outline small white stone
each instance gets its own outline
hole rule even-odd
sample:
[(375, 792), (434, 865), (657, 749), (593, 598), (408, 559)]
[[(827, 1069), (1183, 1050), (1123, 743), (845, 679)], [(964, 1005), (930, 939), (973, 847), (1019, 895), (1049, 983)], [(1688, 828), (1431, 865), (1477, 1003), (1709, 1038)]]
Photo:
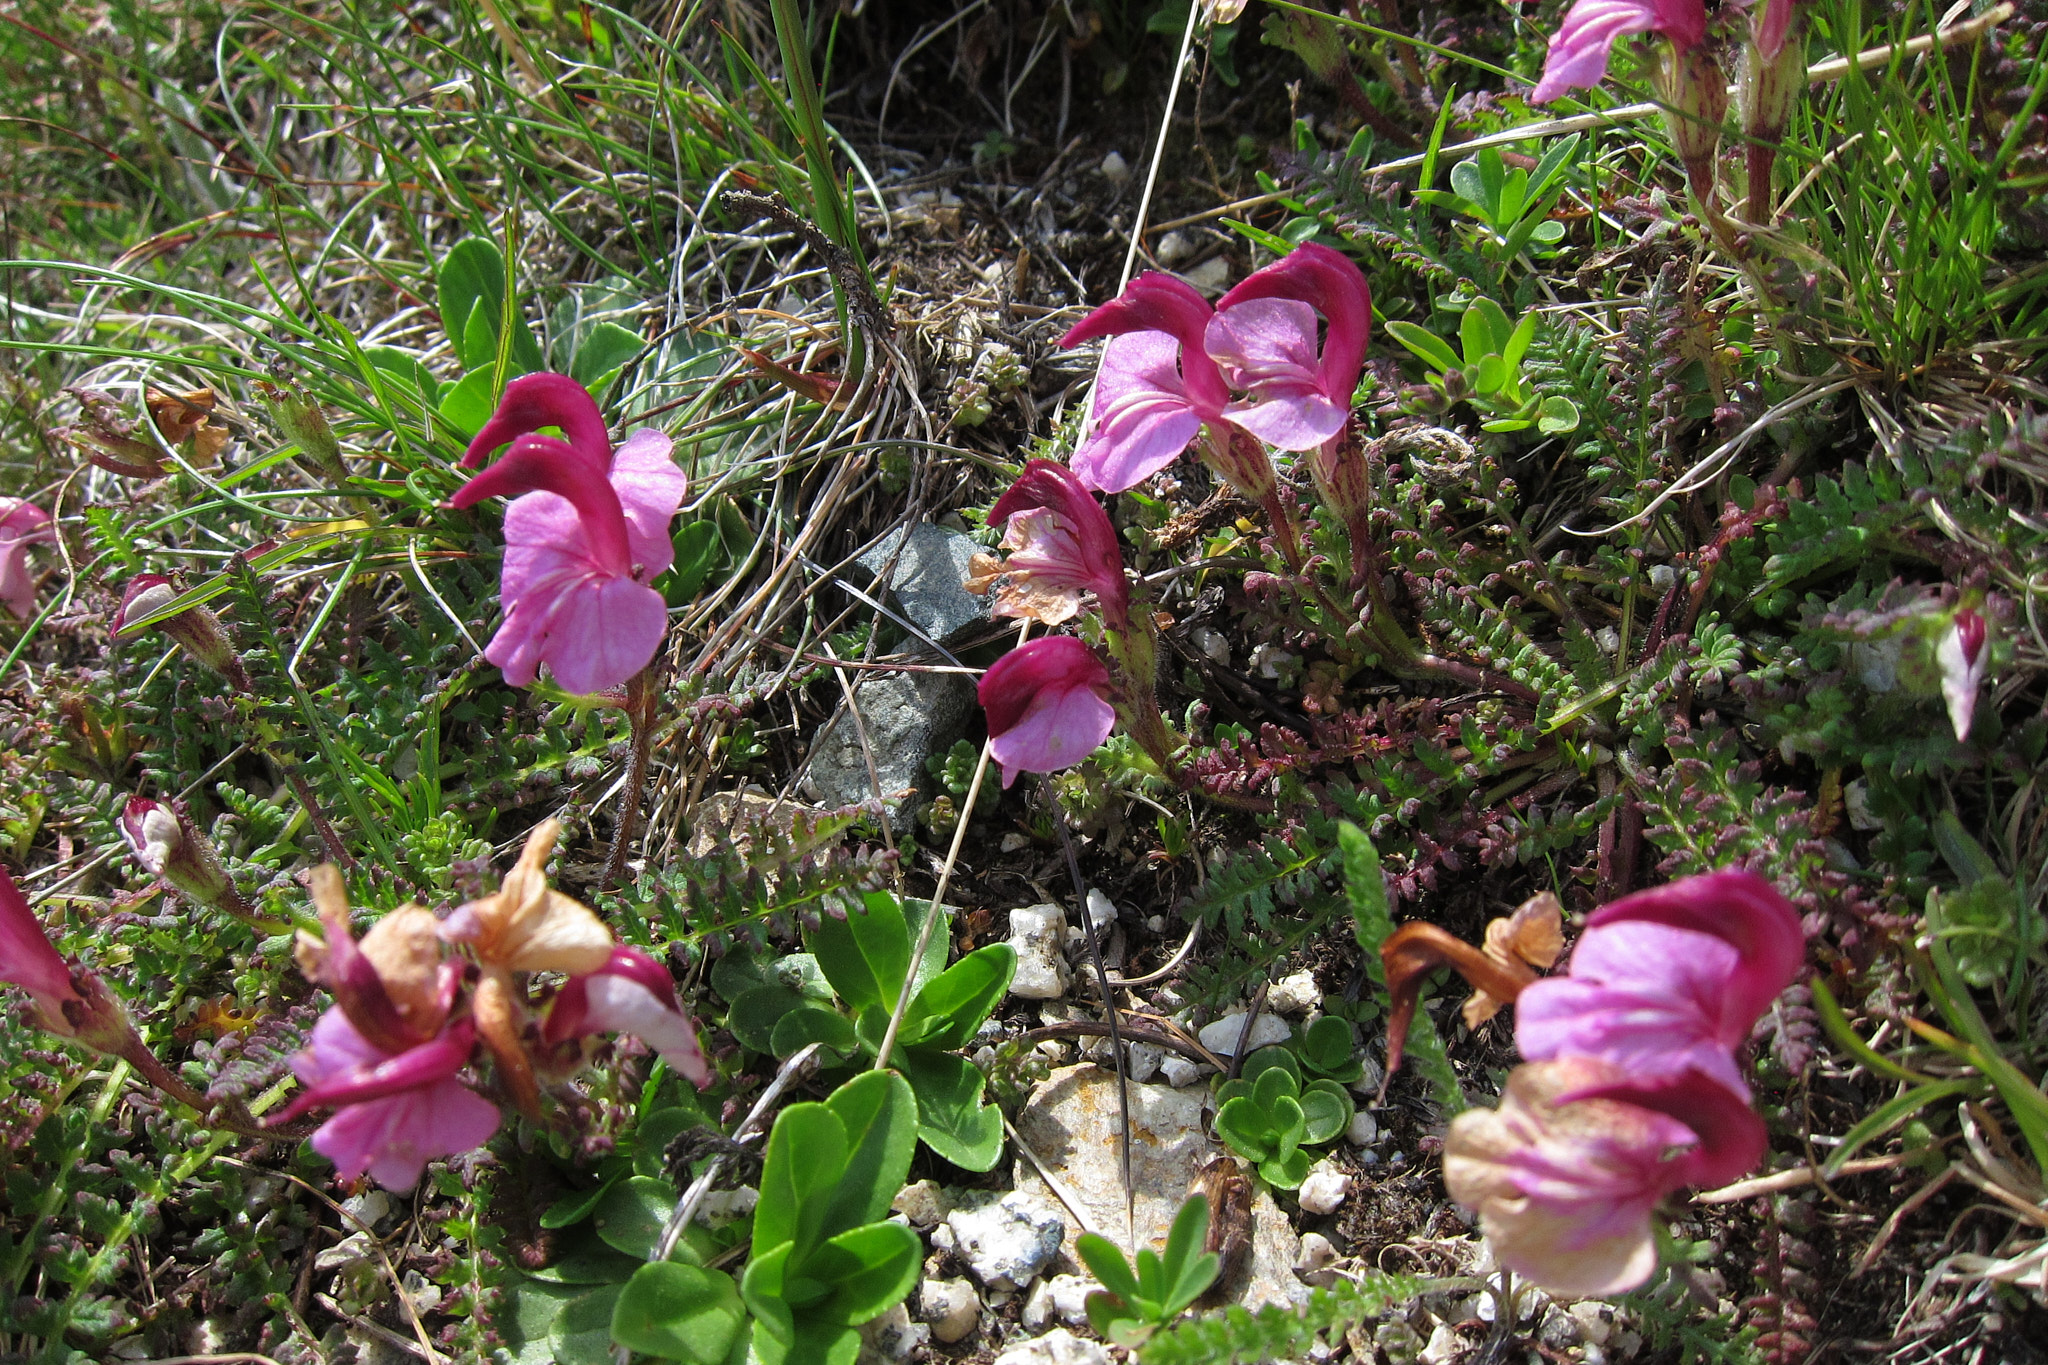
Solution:
[(1000, 851), (1006, 854), (1016, 852), (1028, 846), (1031, 842), (1030, 837), (1020, 832), (1012, 831), (1004, 835), (999, 843)]
[(1022, 998), (1044, 1000), (1055, 999), (1065, 994), (1072, 980), (1064, 952), (1066, 924), (1063, 910), (1056, 904), (1047, 903), (1010, 911), (1011, 936), (1008, 941), (1017, 954), (1017, 965), (1010, 989), (1011, 994)]
[(939, 1222), (929, 1235), (930, 1244), (936, 1252), (953, 1252), (957, 1247), (957, 1240), (953, 1231), (947, 1223)]
[(1058, 1275), (1045, 1282), (1051, 1313), (1069, 1326), (1081, 1326), (1087, 1323), (1086, 1301), (1090, 1295), (1103, 1291), (1105, 1287), (1091, 1277), (1078, 1275)]
[(1329, 1268), (1338, 1258), (1338, 1252), (1327, 1238), (1315, 1231), (1302, 1235), (1300, 1253), (1292, 1267), (1306, 1283), (1325, 1287), (1334, 1282), (1335, 1272)]
[(918, 1292), (918, 1318), (931, 1325), (933, 1338), (942, 1343), (958, 1342), (972, 1333), (978, 1324), (981, 1308), (980, 1300), (972, 1284), (965, 1279), (924, 1281)]
[(1625, 1329), (1616, 1334), (1612, 1340), (1613, 1351), (1620, 1359), (1632, 1359), (1640, 1352), (1642, 1344), (1642, 1336), (1633, 1330)]
[(1127, 1076), (1132, 1082), (1139, 1083), (1148, 1082), (1159, 1073), (1166, 1051), (1158, 1045), (1142, 1043), (1132, 1043), (1127, 1050), (1126, 1067)]
[(1220, 294), (1229, 288), (1232, 281), (1232, 270), (1229, 260), (1221, 255), (1201, 263), (1184, 272), (1181, 277), (1198, 291), (1206, 295)]
[(1582, 1358), (1584, 1365), (1606, 1365), (1606, 1353), (1600, 1345), (1589, 1342), (1583, 1349)]
[[(1237, 1048), (1240, 1035), (1244, 1033), (1246, 1013), (1238, 1012), (1226, 1016), (1202, 1028), (1198, 1036), (1203, 1046), (1220, 1057), (1231, 1057)], [(1248, 1053), (1261, 1047), (1285, 1041), (1291, 1034), (1291, 1029), (1285, 1022), (1269, 1012), (1262, 1011), (1254, 1021), (1245, 1045)]]
[(1113, 903), (1102, 891), (1092, 888), (1088, 891), (1085, 901), (1087, 917), (1100, 936), (1114, 927), (1119, 912)]
[(1609, 1305), (1596, 1300), (1582, 1300), (1568, 1306), (1566, 1310), (1578, 1324), (1585, 1340), (1596, 1347), (1604, 1345), (1612, 1331), (1613, 1311)]
[(1193, 241), (1183, 232), (1176, 230), (1167, 233), (1161, 238), (1155, 249), (1156, 258), (1161, 265), (1170, 268), (1192, 255), (1195, 249)]
[(1352, 1144), (1362, 1147), (1370, 1145), (1379, 1138), (1379, 1128), (1376, 1120), (1368, 1111), (1358, 1110), (1355, 1115), (1347, 1131), (1347, 1138)]
[(1613, 653), (1620, 649), (1620, 636), (1616, 627), (1608, 626), (1602, 628), (1595, 632), (1595, 642), (1603, 653)]
[(1458, 1335), (1448, 1324), (1438, 1323), (1418, 1357), (1426, 1365), (1443, 1365), (1457, 1355), (1462, 1348)]
[(1191, 1084), (1211, 1070), (1206, 1064), (1193, 1061), (1176, 1053), (1165, 1056), (1159, 1069), (1170, 1085), (1180, 1089)]
[(1105, 1348), (1096, 1342), (1076, 1337), (1064, 1328), (1059, 1328), (1043, 1336), (1011, 1345), (996, 1358), (993, 1365), (1111, 1365), (1111, 1358)]
[(1305, 970), (1283, 977), (1271, 987), (1266, 1000), (1267, 1008), (1279, 1014), (1302, 1014), (1320, 1004), (1322, 997), (1313, 974)]
[(350, 1227), (375, 1229), (391, 1216), (394, 1205), (389, 1195), (381, 1189), (373, 1188), (342, 1201), (342, 1210), (354, 1221), (347, 1222)]
[(1114, 183), (1120, 183), (1129, 178), (1131, 172), (1128, 164), (1119, 152), (1112, 150), (1105, 155), (1099, 167), (1101, 174)]
[(1317, 1216), (1326, 1216), (1335, 1212), (1342, 1204), (1351, 1183), (1351, 1177), (1326, 1160), (1318, 1163), (1304, 1180), (1298, 1192), (1298, 1200), (1303, 1212)]
[(740, 1187), (730, 1190), (714, 1190), (707, 1192), (699, 1206), (698, 1218), (708, 1226), (718, 1227), (752, 1213), (758, 1202), (758, 1191), (749, 1187)]
[(902, 1214), (914, 1225), (921, 1227), (931, 1227), (942, 1222), (955, 1206), (954, 1202), (933, 1179), (924, 1179), (903, 1187), (892, 1203), (892, 1210)]
[(1221, 667), (1230, 666), (1231, 650), (1228, 640), (1218, 631), (1211, 627), (1203, 626), (1194, 628), (1190, 633), (1190, 639), (1197, 649), (1213, 663)]
[(1647, 569), (1650, 586), (1657, 592), (1668, 592), (1677, 583), (1677, 571), (1674, 566), (1667, 564), (1656, 564)]
[(1146, 920), (1146, 927), (1151, 933), (1163, 935), (1166, 931), (1167, 925), (1166, 918), (1162, 915), (1153, 915)]
[(341, 1269), (369, 1259), (375, 1254), (368, 1234), (358, 1231), (348, 1235), (335, 1245), (319, 1252), (314, 1260), (314, 1269), (318, 1272)]

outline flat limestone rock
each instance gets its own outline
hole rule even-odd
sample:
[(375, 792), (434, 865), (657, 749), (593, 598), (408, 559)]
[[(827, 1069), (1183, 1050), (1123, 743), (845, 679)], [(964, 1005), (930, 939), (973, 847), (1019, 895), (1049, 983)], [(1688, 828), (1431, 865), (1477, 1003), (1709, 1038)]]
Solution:
[[(1036, 1089), (1017, 1118), (1017, 1133), (1088, 1215), (1096, 1230), (1122, 1246), (1125, 1223), (1119, 1152), (1120, 1123), (1114, 1072), (1089, 1062), (1057, 1069)], [(1194, 1174), (1226, 1150), (1203, 1132), (1202, 1090), (1134, 1083), (1130, 1087), (1132, 1176), (1135, 1193), (1135, 1232), (1139, 1245), (1161, 1249)], [(1293, 1304), (1305, 1300), (1309, 1291), (1291, 1269), (1300, 1256), (1299, 1238), (1269, 1194), (1262, 1190), (1253, 1199), (1252, 1249), (1244, 1285), (1230, 1299), (1254, 1310), (1267, 1303)], [(1029, 1160), (1020, 1157), (1015, 1164), (1015, 1188), (1058, 1202)], [(1075, 1244), (1081, 1229), (1070, 1219), (1060, 1252), (1070, 1267), (1081, 1270)]]

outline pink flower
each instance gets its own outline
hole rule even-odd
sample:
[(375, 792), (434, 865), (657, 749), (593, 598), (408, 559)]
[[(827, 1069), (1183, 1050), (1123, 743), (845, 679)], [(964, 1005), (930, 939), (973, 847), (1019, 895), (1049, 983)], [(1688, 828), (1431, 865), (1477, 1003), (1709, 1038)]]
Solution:
[(542, 1031), (542, 1041), (549, 1046), (598, 1032), (624, 1032), (640, 1038), (701, 1090), (712, 1083), (714, 1075), (700, 1048), (693, 1019), (682, 1008), (670, 973), (652, 957), (637, 948), (618, 946), (600, 970), (569, 978), (555, 998)]
[(1521, 1065), (1512, 1073), (1498, 1109), (1467, 1111), (1453, 1119), (1445, 1142), (1444, 1173), (1453, 1199), (1479, 1212), (1485, 1236), (1501, 1262), (1559, 1297), (1603, 1296), (1634, 1288), (1649, 1278), (1658, 1261), (1651, 1215), (1664, 1196), (1689, 1185), (1722, 1185), (1753, 1169), (1767, 1142), (1761, 1119), (1719, 1082), (1691, 1070), (1655, 1081), (1636, 1080), (1625, 1066), (1583, 1055)]
[(415, 1187), (428, 1160), (471, 1150), (485, 1143), (499, 1127), (500, 1111), (455, 1078), (474, 1048), (474, 1025), (461, 1018), (427, 1041), (396, 1053), (376, 1045), (360, 1034), (342, 1007), (330, 1008), (314, 1027), (310, 1047), (293, 1057), (293, 1069), (306, 1088), (279, 1118), (284, 1121), (319, 1107), (338, 1111), (311, 1137), (312, 1147), (335, 1163), (337, 1176), (348, 1181), (367, 1172), (385, 1187), (402, 1193)]
[(1222, 425), (1230, 391), (1220, 370), (1203, 346), (1214, 309), (1191, 287), (1167, 274), (1147, 271), (1132, 281), (1122, 295), (1095, 309), (1060, 340), (1063, 348), (1105, 335), (1113, 338), (1104, 350), (1094, 393), (1094, 436), (1072, 456), (1073, 469), (1085, 486), (1110, 493), (1125, 491), (1167, 466), (1196, 438), (1205, 422)]
[[(1246, 390), (1251, 398), (1227, 407), (1226, 417), (1280, 450), (1313, 450), (1341, 432), (1350, 419), (1352, 396), (1358, 382), (1369, 337), (1371, 304), (1368, 282), (1350, 258), (1326, 246), (1310, 242), (1250, 276), (1225, 295), (1205, 331), (1205, 344), (1233, 387)], [(1329, 320), (1328, 335), (1318, 353), (1316, 308)]]
[(23, 499), (0, 496), (0, 599), (18, 619), (28, 620), (35, 612), (35, 579), (27, 564), (27, 549), (32, 543), (52, 541), (54, 533), (49, 513)]
[(1955, 613), (1951, 627), (1941, 636), (1936, 648), (1936, 659), (1941, 675), (1941, 688), (1958, 742), (1967, 740), (1972, 725), (1976, 701), (1989, 661), (1987, 622), (1978, 612), (1964, 607)]
[[(469, 448), (463, 464), (472, 466), (508, 440), (508, 453), (457, 491), (450, 504), (462, 509), (490, 496), (517, 496), (505, 515), (506, 552), (500, 587), (507, 618), (484, 652), (514, 686), (529, 685), (544, 662), (564, 690), (585, 695), (621, 685), (651, 662), (666, 631), (666, 603), (648, 581), (669, 567), (674, 555), (667, 528), (687, 491), (687, 480), (670, 459), (671, 441), (659, 432), (642, 429), (613, 453), (595, 404), (583, 387), (565, 375), (536, 372), (508, 383), (497, 412)], [(533, 434), (546, 424), (562, 428), (568, 439)]]
[(994, 607), (994, 615), (1031, 615), (1047, 624), (1057, 624), (1078, 613), (1081, 593), (1094, 592), (1111, 629), (1125, 629), (1128, 624), (1129, 589), (1114, 528), (1079, 476), (1055, 462), (1035, 459), (990, 512), (989, 521), (1007, 524), (1002, 546), (1010, 552), (1004, 567), (1014, 586), (1029, 595), (1029, 606), (1007, 597)]
[(80, 998), (72, 983), (71, 970), (53, 946), (22, 892), (4, 868), (0, 868), (0, 980), (14, 983), (27, 990), (48, 1030), (68, 1034), (65, 1024), (67, 1003), (75, 1010)]
[(1082, 761), (1100, 745), (1113, 727), (1116, 712), (1107, 699), (1111, 683), (1107, 669), (1085, 643), (1068, 635), (1035, 639), (1008, 653), (984, 674), (977, 693), (987, 716), (993, 755), (1003, 768), (1003, 787), (1010, 787), (1019, 772), (1053, 772)]
[(1528, 97), (1532, 104), (1550, 103), (1574, 88), (1591, 88), (1604, 78), (1613, 45), (1624, 36), (1655, 32), (1668, 38), (1681, 53), (1705, 41), (1706, 15), (1703, 0), (1578, 0), (1565, 15), (1559, 29), (1550, 42), (1543, 75)]
[(1517, 1042), (1524, 1057), (1534, 1062), (1581, 1054), (1619, 1065), (1639, 1079), (1654, 1081), (1699, 1071), (1745, 1101), (1750, 1093), (1734, 1060), (1758, 1019), (1792, 980), (1804, 961), (1804, 937), (1796, 911), (1762, 878), (1750, 872), (1727, 870), (1686, 879), (1623, 898), (1593, 912), (1572, 958), (1569, 975), (1534, 981), (1517, 998)]
[(75, 971), (55, 949), (23, 893), (4, 868), (0, 868), (0, 980), (21, 986), (29, 994), (37, 1020), (44, 1030), (114, 1056), (132, 1052), (141, 1045), (121, 1005), (96, 974), (84, 969)]

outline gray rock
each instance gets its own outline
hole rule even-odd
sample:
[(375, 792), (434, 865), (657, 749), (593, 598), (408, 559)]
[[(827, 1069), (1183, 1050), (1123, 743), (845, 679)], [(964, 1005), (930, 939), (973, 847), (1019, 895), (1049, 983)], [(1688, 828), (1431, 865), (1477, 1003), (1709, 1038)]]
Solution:
[[(1247, 1018), (1243, 1011), (1226, 1016), (1202, 1028), (1198, 1036), (1203, 1046), (1220, 1057), (1230, 1057), (1235, 1052)], [(1245, 1045), (1247, 1053), (1268, 1045), (1284, 1042), (1293, 1032), (1287, 1023), (1268, 1011), (1261, 1011), (1253, 1023)]]
[(1366, 1110), (1360, 1109), (1356, 1113), (1347, 1131), (1347, 1139), (1355, 1145), (1361, 1147), (1368, 1146), (1379, 1139), (1379, 1126), (1376, 1119)]
[(1554, 1304), (1547, 1310), (1538, 1331), (1538, 1339), (1544, 1345), (1556, 1350), (1569, 1350), (1584, 1343), (1584, 1333), (1580, 1322), (1568, 1312)]
[(1047, 903), (1010, 911), (1011, 936), (1008, 941), (1017, 954), (1017, 968), (1010, 987), (1010, 994), (1027, 999), (1052, 1000), (1064, 995), (1071, 984), (1071, 973), (1064, 955), (1066, 924), (1063, 910), (1058, 904)]
[(982, 548), (966, 534), (928, 522), (909, 528), (907, 544), (902, 529), (892, 532), (857, 561), (872, 577), (885, 571), (893, 554), (897, 559), (888, 586), (900, 614), (930, 639), (942, 645), (989, 619), (989, 599), (966, 591), (962, 584), (971, 574), (970, 560)]
[(1210, 1069), (1207, 1065), (1182, 1056), (1178, 1052), (1164, 1056), (1160, 1063), (1160, 1071), (1171, 1086), (1185, 1087), (1195, 1082)]
[(925, 1325), (912, 1323), (905, 1305), (900, 1302), (860, 1327), (861, 1344), (857, 1365), (887, 1365), (906, 1360), (924, 1343), (931, 1331)]
[[(1017, 1130), (1025, 1145), (1049, 1168), (1095, 1227), (1122, 1244), (1125, 1212), (1119, 1153), (1120, 1121), (1115, 1076), (1105, 1069), (1085, 1064), (1054, 1071), (1033, 1093), (1017, 1117)], [(1195, 1174), (1224, 1152), (1203, 1130), (1203, 1094), (1162, 1085), (1133, 1083), (1129, 1088), (1135, 1238), (1137, 1247), (1161, 1248)], [(1253, 1199), (1252, 1253), (1242, 1286), (1224, 1286), (1235, 1300), (1254, 1310), (1269, 1302), (1288, 1304), (1303, 1300), (1308, 1292), (1291, 1271), (1300, 1251), (1298, 1238), (1268, 1192), (1260, 1190)], [(1019, 1159), (1013, 1174), (1018, 1191), (1044, 1191), (1044, 1182), (1030, 1162)], [(1080, 1265), (1074, 1244), (1081, 1228), (1070, 1227), (1063, 1252), (1071, 1265)]]
[(977, 1280), (995, 1290), (1019, 1290), (1028, 1285), (1060, 1250), (1067, 1226), (1048, 1199), (1021, 1188), (993, 1202), (949, 1213), (946, 1224), (953, 1234), (955, 1248)]
[(1160, 1072), (1165, 1055), (1164, 1049), (1158, 1045), (1142, 1043), (1131, 1043), (1127, 1050), (1126, 1068), (1130, 1079), (1135, 1082), (1148, 1082)]
[(979, 1321), (981, 1302), (972, 1284), (965, 1279), (924, 1280), (917, 1291), (919, 1319), (930, 1325), (933, 1339), (948, 1344), (962, 1340), (974, 1331)]
[(1111, 1358), (1105, 1348), (1096, 1342), (1076, 1337), (1064, 1328), (1059, 1328), (1041, 1337), (1013, 1344), (996, 1357), (993, 1365), (1111, 1365)]
[[(948, 748), (962, 733), (975, 700), (975, 685), (962, 675), (930, 672), (871, 674), (855, 686), (855, 695), (874, 760), (884, 808), (894, 830), (908, 830), (918, 802), (933, 784), (925, 765), (929, 757)], [(807, 798), (828, 806), (851, 805), (877, 796), (852, 715), (841, 712), (818, 739), (801, 784)]]

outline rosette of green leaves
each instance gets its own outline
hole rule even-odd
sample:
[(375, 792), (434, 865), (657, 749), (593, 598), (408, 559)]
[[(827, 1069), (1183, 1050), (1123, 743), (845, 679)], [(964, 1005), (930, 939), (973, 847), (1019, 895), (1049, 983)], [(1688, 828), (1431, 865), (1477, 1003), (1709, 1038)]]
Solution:
[(1262, 1178), (1275, 1187), (1298, 1189), (1312, 1164), (1305, 1148), (1331, 1142), (1348, 1128), (1356, 1108), (1342, 1085), (1323, 1077), (1304, 1082), (1295, 1055), (1282, 1046), (1261, 1049), (1247, 1059), (1242, 1077), (1225, 1083), (1218, 1092), (1220, 1104), (1215, 1123), (1218, 1135), (1233, 1152), (1255, 1164)]
[(1290, 1045), (1303, 1073), (1311, 1077), (1329, 1080), (1342, 1086), (1360, 1080), (1364, 1073), (1357, 1056), (1351, 1026), (1348, 1020), (1325, 1014), (1313, 1022)]
[(1107, 1291), (1089, 1295), (1085, 1305), (1090, 1325), (1105, 1339), (1131, 1348), (1141, 1344), (1160, 1328), (1176, 1319), (1199, 1298), (1220, 1272), (1219, 1256), (1203, 1250), (1210, 1218), (1207, 1200), (1196, 1194), (1183, 1203), (1170, 1230), (1163, 1258), (1149, 1248), (1137, 1250), (1135, 1270), (1115, 1244), (1091, 1232), (1080, 1236), (1076, 1251)]
[(619, 1294), (610, 1323), (613, 1342), (636, 1352), (695, 1365), (852, 1365), (859, 1353), (858, 1328), (905, 1298), (919, 1273), (923, 1247), (915, 1233), (885, 1217), (907, 1173), (917, 1138), (918, 1110), (908, 1083), (897, 1074), (870, 1071), (842, 1085), (823, 1103), (792, 1104), (779, 1115), (768, 1141), (748, 1263), (737, 1284), (724, 1272), (672, 1261), (643, 1265)]
[[(1003, 1141), (1000, 1114), (983, 1102), (985, 1075), (955, 1050), (967, 1046), (1008, 989), (1016, 964), (1014, 949), (1000, 943), (979, 948), (940, 972), (932, 962), (914, 976), (910, 958), (917, 927), (902, 903), (889, 893), (870, 893), (859, 909), (825, 917), (806, 936), (817, 970), (852, 1018), (804, 992), (774, 1023), (768, 1041), (779, 1056), (816, 1040), (842, 1053), (876, 1057), (899, 998), (907, 989), (913, 994), (891, 1053), (890, 1066), (903, 1074), (916, 1093), (920, 1123), (917, 1135), (938, 1155), (969, 1170), (991, 1170), (1000, 1155)], [(946, 936), (935, 933), (933, 941), (942, 962)], [(750, 997), (735, 1002), (735, 1016)]]

